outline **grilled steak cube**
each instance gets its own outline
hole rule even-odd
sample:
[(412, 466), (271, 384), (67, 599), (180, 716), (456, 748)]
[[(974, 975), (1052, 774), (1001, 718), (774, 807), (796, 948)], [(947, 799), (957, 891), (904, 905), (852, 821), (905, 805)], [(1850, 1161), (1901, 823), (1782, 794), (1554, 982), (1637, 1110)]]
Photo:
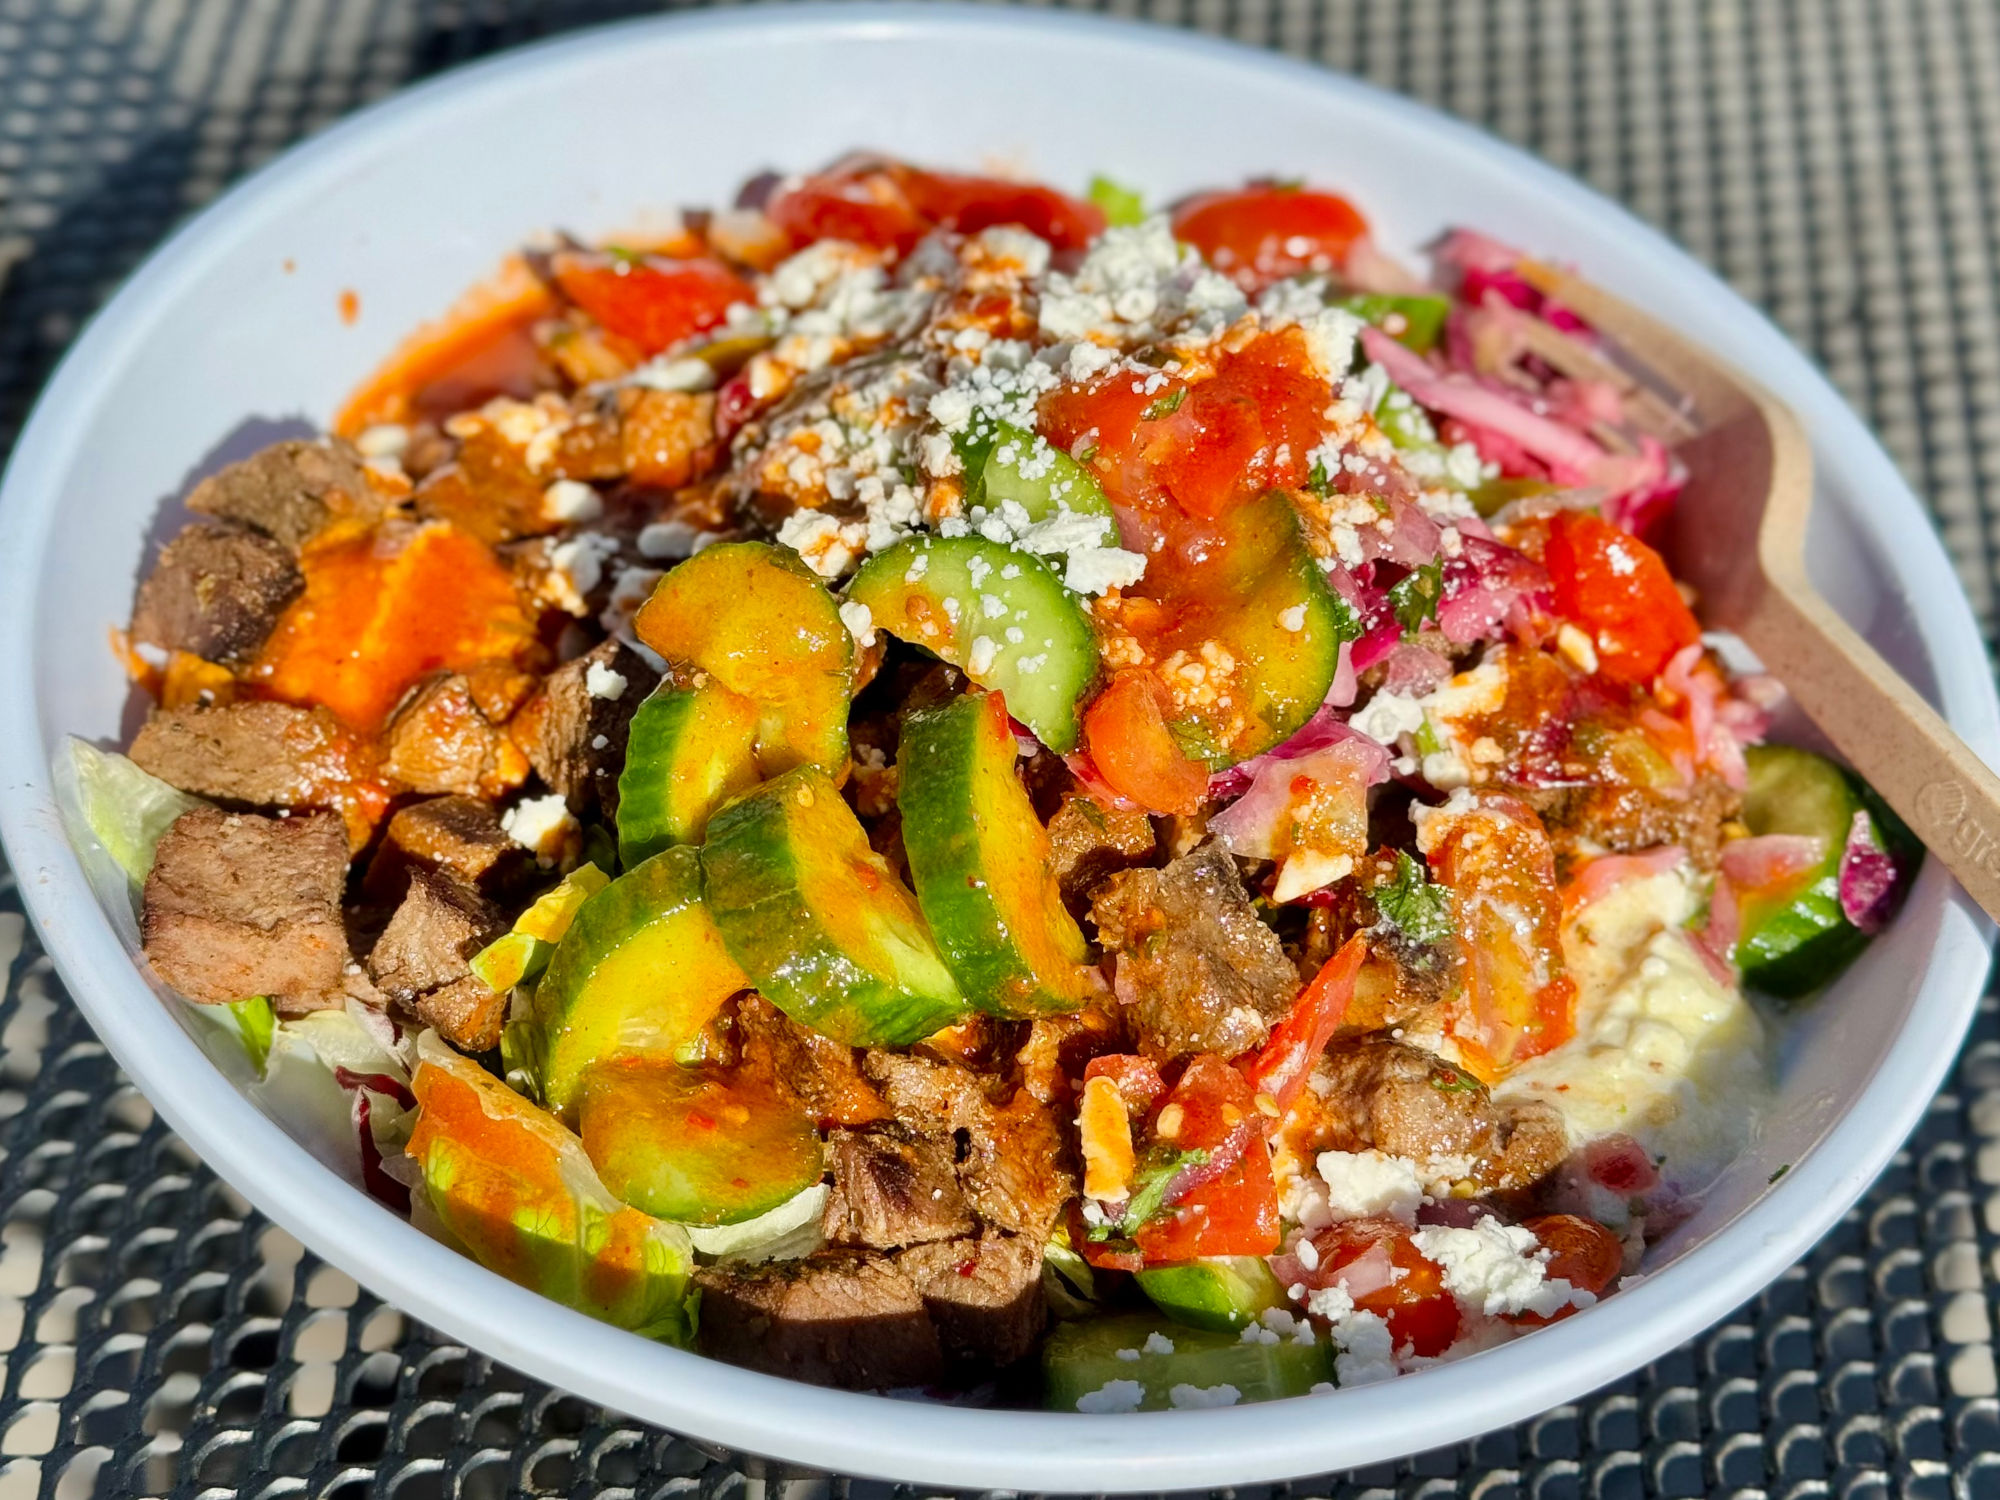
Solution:
[(1042, 1251), (1036, 1242), (1017, 1236), (989, 1234), (982, 1237), (932, 1243), (903, 1250), (895, 1256), (895, 1266), (913, 1281), (931, 1317), (947, 1359), (988, 1369), (1010, 1365), (1034, 1351), (1047, 1320), (1041, 1275)]
[(263, 994), (289, 1011), (337, 1002), (349, 953), (339, 905), (348, 865), (348, 841), (339, 818), (325, 814), (280, 819), (203, 807), (182, 815), (161, 840), (143, 892), (142, 927), (146, 954), (160, 977), (189, 998), (206, 1003), (228, 1003)]
[(607, 819), (616, 816), (618, 774), (622, 768), (631, 717), (659, 678), (638, 654), (617, 640), (609, 640), (551, 673), (510, 723), (509, 730), (543, 780), (564, 797), (573, 813), (586, 817), (601, 808)]
[(369, 898), (386, 904), (401, 902), (412, 867), (436, 869), (485, 892), (509, 891), (530, 872), (531, 857), (503, 831), (498, 812), (488, 803), (471, 796), (452, 795), (431, 798), (400, 809), (390, 818), (382, 845), (370, 863), (363, 886)]
[(195, 523), (184, 528), (164, 549), (138, 592), (131, 624), (132, 640), (224, 663), (237, 663), (253, 657), (269, 635), (283, 610), (303, 590), (303, 579), (288, 549), (267, 536), (237, 525)]
[(750, 1368), (814, 1383), (857, 1389), (878, 1389), (933, 1384), (944, 1376), (944, 1358), (936, 1327), (916, 1286), (883, 1255), (825, 1252), (801, 1260), (745, 1265), (721, 1264), (699, 1268), (693, 1277), (702, 1294), (697, 1344), (701, 1352)]
[(345, 516), (373, 516), (382, 506), (366, 477), (358, 451), (341, 439), (329, 438), (322, 441), (283, 440), (201, 481), (186, 499), (189, 510), (253, 528), (295, 552), (332, 520)]
[(962, 1238), (977, 1230), (956, 1179), (951, 1154), (936, 1143), (917, 1139), (904, 1132), (890, 1129), (833, 1131), (828, 1140), (828, 1157), (834, 1182), (822, 1218), (822, 1230), (830, 1244), (859, 1248), (888, 1249)]
[(395, 784), (422, 793), (496, 797), (520, 785), (529, 770), (521, 750), (480, 709), (464, 674), (440, 674), (417, 686), (396, 709), (384, 731), (384, 773)]

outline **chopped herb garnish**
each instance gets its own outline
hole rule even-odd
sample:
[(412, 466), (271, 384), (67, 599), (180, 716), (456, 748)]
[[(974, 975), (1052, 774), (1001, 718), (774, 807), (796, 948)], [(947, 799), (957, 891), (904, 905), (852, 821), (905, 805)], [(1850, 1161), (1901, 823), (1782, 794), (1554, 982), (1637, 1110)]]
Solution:
[(1459, 1070), (1445, 1065), (1432, 1070), (1428, 1077), (1429, 1086), (1442, 1093), (1453, 1094), (1478, 1092), (1481, 1086), (1477, 1079)]
[(1117, 1220), (1091, 1227), (1089, 1237), (1095, 1242), (1128, 1237), (1160, 1214), (1166, 1207), (1166, 1195), (1174, 1180), (1184, 1168), (1206, 1164), (1210, 1152), (1201, 1148), (1177, 1151), (1163, 1151), (1156, 1147), (1149, 1153), (1134, 1175), (1134, 1189)]
[(1374, 889), (1373, 898), (1381, 917), (1413, 944), (1427, 945), (1443, 941), (1452, 931), (1450, 891), (1446, 888), (1430, 882), (1423, 868), (1407, 852), (1397, 851), (1395, 879)]
[(1408, 636), (1416, 634), (1426, 622), (1435, 622), (1442, 593), (1442, 560), (1434, 559), (1408, 574), (1389, 589), (1388, 596), (1397, 620)]
[(1788, 1173), (1790, 1169), (1790, 1164), (1781, 1164), (1772, 1172), (1767, 1180), (1767, 1184), (1774, 1184)]
[(603, 247), (603, 251), (623, 266), (628, 266), (638, 263), (643, 257), (642, 251), (616, 244), (608, 244)]
[(1071, 455), (1079, 465), (1088, 465), (1093, 461), (1098, 451), (1098, 444), (1094, 442), (1088, 442)]
[(1102, 175), (1095, 175), (1088, 185), (1088, 197), (1104, 214), (1108, 225), (1112, 227), (1125, 227), (1140, 224), (1145, 217), (1144, 199), (1139, 192), (1129, 189)]
[(1142, 421), (1157, 421), (1178, 410), (1187, 393), (1187, 387), (1182, 386), (1155, 400), (1142, 412)]
[(1314, 458), (1308, 474), (1307, 487), (1322, 499), (1330, 498), (1332, 480), (1322, 459)]

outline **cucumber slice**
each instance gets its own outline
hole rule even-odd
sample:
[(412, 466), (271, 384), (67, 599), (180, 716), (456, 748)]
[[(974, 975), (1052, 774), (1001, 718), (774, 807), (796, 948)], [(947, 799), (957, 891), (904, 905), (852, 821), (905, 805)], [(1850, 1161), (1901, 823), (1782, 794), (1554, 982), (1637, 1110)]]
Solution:
[(580, 865), (526, 909), (509, 930), (469, 960), (471, 970), (489, 988), (501, 994), (540, 975), (552, 957), (556, 946), (586, 899), (607, 887), (610, 878), (592, 862)]
[(582, 905), (559, 943), (534, 996), (533, 1011), (544, 1037), (542, 1080), (547, 1104), (567, 1119), (572, 1116), (583, 1071), (592, 1063), (633, 1053), (670, 1058), (687, 1048), (728, 997), (750, 985), (730, 956), (703, 901), (700, 862), (693, 848), (682, 846), (665, 851), (629, 871)]
[(1094, 629), (1080, 599), (1066, 589), (1058, 575), (1041, 559), (978, 536), (946, 537), (909, 537), (867, 560), (848, 587), (849, 598), (866, 606), (876, 627), (930, 651), (963, 670), (979, 685), (1004, 692), (1010, 711), (1052, 750), (1067, 754), (1077, 744), (1080, 702), (1097, 679), (1099, 661)]
[(1388, 333), (1399, 342), (1419, 353), (1428, 353), (1435, 347), (1450, 309), (1450, 300), (1440, 296), (1415, 295), (1356, 294), (1339, 300), (1335, 304)]
[(759, 1217), (820, 1180), (824, 1166), (822, 1143), (814, 1120), (768, 1079), (719, 1077), (643, 1058), (596, 1064), (586, 1073), (580, 1093), (579, 1130), (584, 1148), (607, 1188), (625, 1202), (660, 1219), (706, 1226), (735, 1224)]
[(761, 786), (712, 815), (701, 859), (708, 904), (730, 953), (754, 979), (755, 987), (793, 1020), (852, 1046), (897, 1046), (915, 1041), (963, 1018), (967, 1005), (933, 940), (915, 900), (868, 842), (864, 829), (830, 780), (814, 768), (801, 767)]
[(1092, 991), (1087, 942), (1063, 903), (1053, 871), (1050, 841), (1014, 768), (1019, 752), (1002, 694), (974, 693), (905, 717), (900, 740), (898, 800), (903, 838), (917, 897), (947, 964), (974, 1008), (999, 1016), (1024, 1017), (1078, 1010)]
[[(1143, 592), (1171, 601), (1177, 620), (1174, 630), (1155, 649), (1178, 696), (1180, 678), (1170, 665), (1178, 657), (1207, 670), (1207, 691), (1189, 695), (1168, 722), (1184, 754), (1216, 771), (1250, 758), (1289, 738), (1320, 708), (1334, 679), (1341, 642), (1359, 638), (1359, 621), (1331, 587), (1306, 546), (1295, 511), (1282, 493), (1273, 491), (1234, 510), (1216, 523), (1222, 539), (1203, 563), (1191, 565), (1167, 551), (1152, 558)], [(1211, 665), (1211, 646), (1220, 646), (1230, 659), (1222, 668)]]
[(965, 469), (965, 502), (968, 507), (983, 506), (996, 510), (1009, 502), (1020, 506), (1032, 524), (1048, 520), (1064, 511), (1103, 518), (1107, 539), (1102, 545), (1116, 545), (1116, 522), (1111, 504), (1093, 476), (1070, 456), (1031, 431), (1004, 422), (976, 419), (954, 442)]
[(634, 629), (644, 643), (666, 658), (699, 669), (763, 709), (756, 736), (756, 758), (763, 775), (774, 775), (800, 764), (814, 764), (836, 776), (844, 774), (848, 752), (846, 725), (855, 672), (853, 639), (830, 592), (793, 551), (763, 542), (735, 542), (710, 546), (669, 571), (634, 618)]
[(1180, 1323), (1221, 1332), (1238, 1331), (1267, 1309), (1286, 1306), (1285, 1292), (1263, 1258), (1251, 1256), (1231, 1256), (1143, 1268), (1135, 1274), (1139, 1287), (1162, 1313)]
[(1749, 775), (1741, 817), (1753, 835), (1784, 834), (1821, 838), (1826, 852), (1820, 863), (1783, 892), (1743, 894), (1735, 959), (1745, 983), (1779, 999), (1796, 1000), (1825, 986), (1859, 955), (1871, 938), (1847, 920), (1839, 898), (1839, 875), (1843, 851), (1856, 811), (1868, 811), (1878, 846), (1903, 856), (1916, 847), (1914, 837), (1855, 777), (1826, 758), (1792, 746), (1754, 746), (1745, 751)]
[(635, 711), (630, 727), (626, 758), (618, 783), (617, 831), (621, 864), (628, 869), (672, 845), (699, 842), (712, 810), (729, 796), (758, 780), (755, 747), (761, 716), (757, 705), (710, 678), (694, 689), (662, 684)]
[[(1188, 1385), (1206, 1391), (1225, 1385), (1234, 1387), (1243, 1403), (1303, 1395), (1334, 1380), (1333, 1345), (1323, 1338), (1305, 1346), (1286, 1336), (1271, 1344), (1243, 1341), (1237, 1333), (1196, 1329), (1143, 1314), (1080, 1320), (1059, 1324), (1045, 1339), (1042, 1356), (1044, 1406), (1056, 1411), (1090, 1410), (1096, 1403), (1085, 1398), (1112, 1402), (1102, 1409), (1164, 1410), (1174, 1406), (1173, 1389)], [(1136, 1408), (1120, 1398), (1133, 1393), (1113, 1387), (1113, 1382), (1134, 1382), (1139, 1388)]]

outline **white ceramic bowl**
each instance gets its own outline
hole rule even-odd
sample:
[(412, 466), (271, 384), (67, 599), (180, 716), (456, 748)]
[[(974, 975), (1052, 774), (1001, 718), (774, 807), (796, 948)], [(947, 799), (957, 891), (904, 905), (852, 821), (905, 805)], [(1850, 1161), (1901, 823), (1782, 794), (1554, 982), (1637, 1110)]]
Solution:
[[(1390, 248), (1407, 254), (1450, 223), (1466, 223), (1567, 261), (1726, 356), (1790, 403), (1812, 433), (1822, 482), (1810, 547), (1819, 581), (1837, 604), (1989, 759), (1998, 744), (1993, 686), (1971, 613), (1920, 506), (1834, 390), (1759, 315), (1656, 233), (1572, 181), (1465, 126), (1321, 70), (1181, 35), (1082, 18), (925, 6), (734, 11), (627, 25), (508, 54), (368, 109), (255, 175), (156, 253), (80, 339), (43, 396), (0, 488), (0, 819), (26, 902), (67, 985), (128, 1073), (218, 1172), (314, 1250), (399, 1307), (521, 1369), (633, 1415), (760, 1454), (851, 1473), (956, 1485), (1068, 1490), (1164, 1489), (1255, 1482), (1368, 1463), (1462, 1439), (1574, 1397), (1679, 1344), (1756, 1292), (1819, 1238), (1877, 1174), (1920, 1116), (1955, 1053), (1987, 969), (1987, 927), (1943, 873), (1929, 865), (1898, 922), (1787, 1037), (1778, 1107), (1760, 1145), (1715, 1187), (1699, 1215), (1656, 1250), (1643, 1280), (1568, 1322), (1463, 1362), (1323, 1398), (1228, 1410), (1095, 1417), (923, 1407), (791, 1384), (646, 1342), (540, 1299), (442, 1248), (333, 1176), (223, 1081), (132, 963), (131, 932), (95, 902), (50, 798), (50, 766), (65, 734), (115, 738), (127, 693), (105, 637), (127, 615), (137, 566), (158, 513), (250, 418), (326, 420), (340, 397), (410, 327), (441, 310), (526, 234), (559, 225), (588, 235), (632, 227), (646, 209), (723, 201), (758, 168), (807, 168), (861, 144), (947, 165), (1011, 165), (1075, 188), (1100, 169), (1157, 200), (1258, 173), (1312, 178), (1352, 193)], [(353, 327), (335, 313), (346, 289), (361, 299)]]

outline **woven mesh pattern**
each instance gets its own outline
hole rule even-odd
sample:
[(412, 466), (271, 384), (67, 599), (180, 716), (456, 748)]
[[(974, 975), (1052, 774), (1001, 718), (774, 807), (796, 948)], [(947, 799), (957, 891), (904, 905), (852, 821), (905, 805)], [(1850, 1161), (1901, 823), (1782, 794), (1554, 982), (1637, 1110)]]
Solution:
[[(1821, 361), (1930, 502), (1980, 616), (1991, 627), (2000, 435), (2000, 9), (1983, 0), (1156, 0), (1108, 0), (1104, 7), (1313, 57), (1485, 124), (1631, 205), (1720, 271)], [(776, 1473), (618, 1418), (514, 1374), (403, 1319), (260, 1219), (159, 1123), (66, 1001), (0, 873), (0, 1497), (105, 1495), (684, 1496), (887, 1494), (891, 1486)], [(1732, 1318), (1644, 1372), (1517, 1428), (1379, 1470), (1302, 1482), (1276, 1493), (1319, 1496), (2000, 1495), (2000, 1403), (1990, 1339), (2000, 1206), (2000, 1017), (1990, 1000), (1951, 1084), (1889, 1173), (1809, 1258)], [(639, 7), (508, 0), (0, 0), (0, 452), (77, 325), (178, 219), (299, 135), (411, 79), (509, 44)]]

